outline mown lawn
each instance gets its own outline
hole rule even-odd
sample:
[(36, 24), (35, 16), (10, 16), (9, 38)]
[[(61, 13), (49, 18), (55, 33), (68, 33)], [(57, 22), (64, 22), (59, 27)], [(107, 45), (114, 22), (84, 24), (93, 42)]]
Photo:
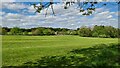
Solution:
[(49, 56), (64, 55), (68, 55), (66, 54), (74, 49), (78, 49), (78, 48), (82, 49), (83, 48), (87, 48), (97, 44), (104, 44), (102, 43), (106, 44), (113, 43), (118, 43), (118, 39), (116, 38), (90, 38), (86, 37), (72, 36), (2, 36), (2, 54), (3, 52), (2, 57), (3, 61), (2, 62), (3, 64), (1, 65), (6, 66), (19, 66), (26, 62), (31, 61), (37, 61), (35, 60), (42, 58), (40, 57)]

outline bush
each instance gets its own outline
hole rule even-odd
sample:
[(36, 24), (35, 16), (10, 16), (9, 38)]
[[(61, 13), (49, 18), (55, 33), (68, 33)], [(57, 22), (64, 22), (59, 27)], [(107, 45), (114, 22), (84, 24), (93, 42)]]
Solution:
[(93, 33), (92, 34), (93, 37), (98, 37), (100, 35), (96, 32), (95, 32)]
[(102, 38), (106, 38), (107, 37), (104, 33), (103, 35), (99, 35), (98, 37)]
[(42, 30), (36, 29), (32, 31), (32, 35), (43, 35), (43, 34)]

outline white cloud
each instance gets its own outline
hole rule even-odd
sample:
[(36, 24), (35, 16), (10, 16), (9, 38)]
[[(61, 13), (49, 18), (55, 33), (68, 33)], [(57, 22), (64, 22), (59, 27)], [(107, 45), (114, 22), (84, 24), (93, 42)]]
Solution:
[(16, 3), (10, 2), (3, 2), (2, 7), (3, 8), (9, 9), (12, 10), (17, 10), (15, 11), (22, 9), (29, 7), (26, 5), (21, 3), (17, 3), (16, 1)]
[[(79, 11), (80, 10), (75, 9), (74, 5), (68, 8), (67, 10), (63, 9), (63, 5), (61, 4), (55, 4), (53, 5), (54, 9), (54, 10), (56, 14), (56, 16), (50, 15), (52, 14), (51, 7), (49, 7), (48, 14), (46, 18), (45, 15), (44, 16), (46, 9), (42, 10), (42, 12), (40, 13), (38, 13), (34, 15), (25, 15), (10, 13), (8, 13), (4, 16), (3, 16), (2, 20), (3, 18), (3, 26), (13, 27), (15, 26), (27, 28), (34, 27), (42, 26), (49, 27), (61, 27), (74, 29), (79, 27), (82, 26), (86, 26), (101, 25), (105, 25), (118, 26), (118, 22), (117, 18), (115, 18), (112, 16), (116, 14), (115, 12), (111, 12), (107, 10), (109, 9), (100, 8), (96, 9), (95, 13), (93, 15), (89, 16), (82, 16)], [(29, 6), (29, 8), (27, 5), (28, 11), (29, 12), (34, 12), (34, 10), (33, 6)]]
[(5, 13), (6, 12), (1, 12), (0, 10), (0, 16), (4, 15)]
[(15, 0), (0, 0), (2, 2), (15, 2)]
[(109, 11), (106, 11), (99, 13), (99, 15), (105, 15), (109, 13)]
[(112, 18), (114, 16), (110, 15), (106, 18)]
[(34, 7), (33, 8), (33, 4), (32, 6), (28, 7), (28, 12), (32, 13), (36, 11)]
[(17, 14), (9, 13), (3, 17), (6, 19), (19, 19), (23, 18), (23, 15)]

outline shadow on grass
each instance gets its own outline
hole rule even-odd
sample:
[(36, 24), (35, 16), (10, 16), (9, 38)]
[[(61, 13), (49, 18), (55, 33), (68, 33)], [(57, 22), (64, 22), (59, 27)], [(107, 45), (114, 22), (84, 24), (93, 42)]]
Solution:
[[(115, 68), (120, 66), (120, 56), (119, 52), (120, 54), (119, 48), (120, 50), (120, 44), (111, 44), (109, 45), (103, 44), (95, 46), (89, 48), (79, 49), (75, 49), (69, 52), (68, 55), (62, 56), (46, 56), (41, 58), (41, 59), (34, 62), (30, 61), (22, 64), (24, 65), (18, 67), (27, 68), (39, 68), (44, 67), (51, 68), (55, 67), (60, 68), (64, 66), (65, 67), (72, 67), (74, 66), (79, 68), (80, 67), (90, 67), (94, 68), (95, 67), (99, 67), (97, 66), (102, 67), (102, 66), (105, 67), (105, 66), (109, 67), (107, 66), (111, 67), (115, 67)], [(15, 67), (10, 67), (13, 68), (17, 68)], [(4, 67), (2, 68), (6, 68), (8, 67)]]

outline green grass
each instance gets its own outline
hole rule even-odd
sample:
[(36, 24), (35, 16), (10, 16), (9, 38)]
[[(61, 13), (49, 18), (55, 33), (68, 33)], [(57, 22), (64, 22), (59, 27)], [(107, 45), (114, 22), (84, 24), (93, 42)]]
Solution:
[(3, 36), (2, 39), (2, 53), (3, 53), (2, 57), (3, 61), (2, 62), (3, 64), (1, 65), (6, 66), (17, 66), (21, 65), (26, 62), (31, 61), (36, 61), (36, 60), (41, 58), (42, 57), (47, 56), (64, 55), (68, 55), (66, 54), (74, 49), (83, 48), (87, 48), (97, 44), (102, 44), (102, 43), (106, 44), (113, 43), (118, 43), (118, 39), (116, 38), (90, 38), (86, 37), (72, 36)]
[[(120, 44), (108, 44), (110, 45), (106, 44), (108, 45), (104, 44), (98, 44), (100, 45), (96, 45), (92, 47), (79, 49), (75, 49), (71, 51), (66, 55), (54, 56), (48, 56), (42, 57), (42, 58), (37, 60), (33, 62), (34, 61), (29, 61), (20, 66), (17, 67), (24, 67), (24, 68), (28, 67), (32, 67), (32, 68), (36, 67), (40, 68), (44, 66), (44, 67), (47, 66), (47, 68), (57, 67), (58, 68), (58, 67), (61, 68), (64, 66), (69, 66), (71, 68), (73, 66), (78, 66), (75, 68), (81, 68), (81, 66), (84, 67), (92, 68), (103, 67), (109, 67), (107, 68), (111, 67), (109, 68), (113, 67), (112, 68), (120, 67), (120, 54), (118, 50), (120, 45)], [(14, 67), (13, 65), (12, 67)], [(5, 66), (4, 68), (6, 68)]]

